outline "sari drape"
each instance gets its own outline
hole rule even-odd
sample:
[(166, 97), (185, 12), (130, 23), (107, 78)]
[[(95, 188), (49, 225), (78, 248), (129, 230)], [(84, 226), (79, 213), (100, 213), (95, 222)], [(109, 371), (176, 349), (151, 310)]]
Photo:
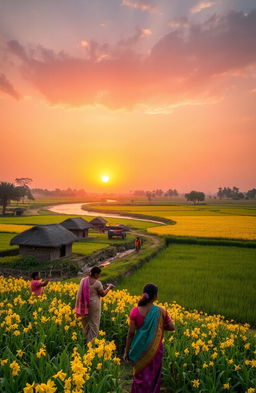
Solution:
[(129, 360), (131, 360), (133, 364), (133, 371), (135, 377), (141, 373), (147, 366), (149, 366), (157, 355), (163, 338), (164, 330), (165, 310), (158, 306), (154, 305), (153, 306), (146, 316), (142, 326), (137, 330), (132, 342), (130, 351), (129, 352)]
[(79, 316), (84, 316), (88, 314), (89, 313), (90, 295), (90, 288), (89, 277), (86, 277), (81, 280), (76, 299), (75, 310), (76, 315)]

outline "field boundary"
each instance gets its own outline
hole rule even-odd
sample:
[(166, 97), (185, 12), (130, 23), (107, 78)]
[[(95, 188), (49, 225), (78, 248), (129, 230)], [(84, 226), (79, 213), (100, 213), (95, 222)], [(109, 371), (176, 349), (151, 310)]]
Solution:
[(89, 208), (88, 205), (83, 205), (82, 208), (84, 210), (96, 212), (95, 211), (99, 212), (99, 214), (115, 214), (118, 219), (118, 215), (120, 215), (134, 219), (134, 220), (139, 219), (154, 221), (167, 225), (175, 225), (176, 221), (167, 218), (155, 216), (133, 213), (132, 214), (125, 212), (118, 212), (115, 210), (111, 210), (97, 209), (97, 207), (93, 208)]
[(234, 239), (223, 238), (191, 237), (190, 237), (166, 235), (161, 237), (165, 238), (165, 239), (168, 245), (172, 243), (187, 244), (203, 245), (222, 246), (232, 246), (239, 247), (252, 248), (256, 248), (256, 241), (252, 240)]

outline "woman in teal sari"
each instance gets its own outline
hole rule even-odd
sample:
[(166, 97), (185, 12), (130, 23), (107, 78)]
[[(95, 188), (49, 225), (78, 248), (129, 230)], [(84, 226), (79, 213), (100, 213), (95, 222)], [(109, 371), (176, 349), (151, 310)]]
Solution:
[(148, 284), (144, 287), (141, 300), (139, 301), (138, 306), (133, 308), (130, 314), (130, 324), (127, 336), (124, 356), (124, 360), (130, 360), (133, 364), (133, 381), (131, 393), (160, 393), (160, 384), (163, 353), (163, 346), (162, 342), (165, 330), (171, 331), (175, 331), (175, 325), (164, 308), (152, 304), (157, 298), (158, 288), (153, 284)]

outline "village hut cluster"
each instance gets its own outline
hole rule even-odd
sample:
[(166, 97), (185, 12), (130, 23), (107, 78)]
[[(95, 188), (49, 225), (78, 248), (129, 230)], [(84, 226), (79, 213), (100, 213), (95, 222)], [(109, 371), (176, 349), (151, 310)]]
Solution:
[(93, 229), (98, 231), (104, 233), (106, 227), (107, 221), (99, 216), (88, 222), (80, 217), (68, 219), (59, 224), (39, 225), (33, 227), (19, 234), (12, 238), (10, 244), (19, 246), (19, 252), (21, 256), (32, 256), (37, 258), (42, 261), (51, 261), (66, 257), (70, 257), (72, 254), (72, 246), (74, 242), (88, 238), (89, 229)]

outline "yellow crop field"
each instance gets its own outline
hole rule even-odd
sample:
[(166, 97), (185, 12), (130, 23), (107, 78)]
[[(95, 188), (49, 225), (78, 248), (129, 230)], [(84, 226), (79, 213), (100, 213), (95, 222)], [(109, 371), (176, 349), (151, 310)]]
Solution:
[[(30, 295), (28, 282), (21, 279), (5, 278), (0, 276), (0, 312), (1, 316), (0, 331), (0, 392), (14, 393), (124, 393), (123, 366), (120, 358), (124, 350), (125, 337), (128, 329), (127, 318), (131, 309), (138, 302), (139, 296), (131, 296), (126, 290), (110, 292), (102, 302), (101, 332), (94, 341), (85, 346), (80, 324), (73, 311), (78, 284), (68, 282), (52, 282), (47, 286), (43, 296), (36, 298)], [(211, 316), (195, 310), (190, 312), (174, 302), (162, 304), (176, 323), (176, 332), (165, 333), (164, 350), (163, 374), (162, 383), (170, 388), (166, 391), (179, 392), (230, 392), (253, 393), (256, 382), (256, 340), (255, 333), (249, 329), (249, 324), (241, 325), (227, 321), (220, 315)]]
[(0, 224), (0, 232), (20, 233), (32, 227), (33, 226), (24, 225), (6, 224)]
[(148, 232), (154, 233), (160, 235), (192, 236), (195, 237), (205, 237), (220, 238), (239, 239), (256, 240), (256, 218), (251, 216), (179, 216), (174, 217), (167, 217), (175, 220), (177, 224), (149, 228)]

